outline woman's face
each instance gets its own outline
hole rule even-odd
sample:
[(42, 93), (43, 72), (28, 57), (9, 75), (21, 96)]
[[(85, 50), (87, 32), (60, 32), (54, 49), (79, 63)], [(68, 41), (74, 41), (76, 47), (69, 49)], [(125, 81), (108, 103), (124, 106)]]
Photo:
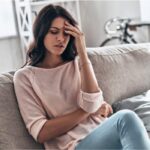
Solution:
[(67, 21), (67, 20), (61, 17), (57, 17), (59, 18), (54, 19), (49, 30), (44, 39), (44, 45), (48, 52), (53, 55), (61, 55), (63, 53), (67, 46), (70, 39), (70, 35), (66, 34), (64, 30), (65, 30), (64, 25), (65, 27), (65, 21)]

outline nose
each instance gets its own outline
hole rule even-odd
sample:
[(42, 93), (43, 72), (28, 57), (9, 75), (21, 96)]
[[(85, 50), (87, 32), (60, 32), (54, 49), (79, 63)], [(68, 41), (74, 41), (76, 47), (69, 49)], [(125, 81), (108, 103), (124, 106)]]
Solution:
[(65, 39), (64, 33), (62, 32), (60, 32), (58, 36), (57, 34), (57, 39), (59, 42), (63, 42)]

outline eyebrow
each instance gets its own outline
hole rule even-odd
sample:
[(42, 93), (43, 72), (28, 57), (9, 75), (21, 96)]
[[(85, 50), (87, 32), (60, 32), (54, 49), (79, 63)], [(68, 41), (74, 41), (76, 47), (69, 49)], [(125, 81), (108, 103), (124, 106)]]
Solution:
[(65, 27), (60, 28), (56, 27), (50, 27), (50, 29), (53, 28), (59, 30), (60, 30)]

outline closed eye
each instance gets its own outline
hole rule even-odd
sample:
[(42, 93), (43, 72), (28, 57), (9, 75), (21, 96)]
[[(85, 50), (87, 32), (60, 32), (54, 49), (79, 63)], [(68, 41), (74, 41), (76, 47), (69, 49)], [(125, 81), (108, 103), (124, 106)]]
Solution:
[[(54, 35), (56, 35), (60, 33), (61, 31), (58, 29), (50, 29), (48, 32)], [(63, 32), (64, 36), (66, 36), (66, 37), (71, 35), (67, 34), (69, 33)]]
[(48, 31), (52, 34), (58, 34), (60, 32), (57, 30), (50, 30)]

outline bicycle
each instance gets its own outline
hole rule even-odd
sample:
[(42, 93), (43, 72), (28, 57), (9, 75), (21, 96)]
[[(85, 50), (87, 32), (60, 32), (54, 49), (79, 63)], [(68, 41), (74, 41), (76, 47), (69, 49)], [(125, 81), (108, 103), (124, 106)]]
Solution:
[[(107, 45), (121, 44), (138, 43), (138, 42), (134, 37), (134, 35), (129, 31), (137, 31), (137, 28), (145, 26), (150, 26), (150, 23), (138, 22), (140, 23), (132, 23), (133, 20), (129, 18), (121, 18), (115, 17), (117, 18), (113, 18), (109, 20), (105, 23), (104, 29), (107, 36), (107, 37), (100, 45), (100, 47)], [(115, 28), (116, 29), (111, 29), (113, 26), (114, 24)]]

